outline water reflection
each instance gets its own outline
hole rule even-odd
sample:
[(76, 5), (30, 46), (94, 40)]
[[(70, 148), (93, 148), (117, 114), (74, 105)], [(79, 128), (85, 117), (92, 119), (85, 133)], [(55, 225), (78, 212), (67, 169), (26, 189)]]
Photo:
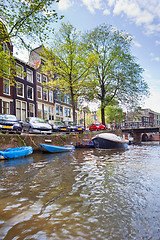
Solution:
[(22, 165), (29, 164), (33, 163), (33, 157), (26, 157), (24, 158), (20, 158), (8, 160), (1, 160), (0, 163), (0, 167), (3, 167), (1, 168), (6, 167), (4, 168), (10, 167), (14, 167), (18, 165)]
[(33, 155), (31, 162), (27, 162), (22, 165), (16, 165), (8, 171), (8, 167), (3, 165), (0, 169), (1, 178), (0, 187), (1, 191), (0, 202), (0, 239), (67, 239), (111, 239), (115, 240), (124, 239), (160, 239), (159, 211), (160, 207), (159, 195), (160, 191), (160, 177), (159, 172), (160, 168), (159, 155), (160, 146), (131, 146), (128, 151), (99, 151), (95, 149), (76, 149), (73, 153), (47, 154), (37, 153)]

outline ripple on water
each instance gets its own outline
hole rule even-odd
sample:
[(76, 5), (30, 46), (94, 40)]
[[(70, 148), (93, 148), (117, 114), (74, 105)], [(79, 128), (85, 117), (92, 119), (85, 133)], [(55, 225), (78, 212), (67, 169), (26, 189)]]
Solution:
[(33, 155), (33, 162), (22, 165), (14, 166), (8, 171), (6, 167), (1, 168), (1, 183), (0, 188), (2, 189), (0, 197), (0, 239), (36, 239), (40, 240), (51, 239), (78, 239), (76, 240), (87, 239), (97, 240), (106, 239), (110, 240), (131, 239), (145, 239), (160, 240), (160, 226), (159, 222), (160, 210), (160, 163), (159, 159), (160, 153), (160, 146), (141, 146), (131, 146), (128, 151), (99, 151), (95, 149), (78, 149), (73, 152), (66, 155), (56, 154), (39, 154)]

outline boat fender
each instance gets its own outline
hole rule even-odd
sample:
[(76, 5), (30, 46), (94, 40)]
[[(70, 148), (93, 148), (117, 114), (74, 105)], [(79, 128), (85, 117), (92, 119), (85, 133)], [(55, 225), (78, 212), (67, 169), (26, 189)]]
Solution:
[(4, 156), (0, 155), (0, 159), (3, 160), (5, 159)]

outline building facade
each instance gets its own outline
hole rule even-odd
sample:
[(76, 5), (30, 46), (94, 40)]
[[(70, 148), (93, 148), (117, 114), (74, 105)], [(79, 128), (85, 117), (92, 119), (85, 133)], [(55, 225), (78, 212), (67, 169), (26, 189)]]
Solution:
[(18, 59), (16, 59), (16, 71), (15, 78), (14, 95), (13, 93), (14, 99), (13, 98), (14, 108), (14, 113), (17, 117), (18, 119), (23, 121), (28, 117), (33, 117), (37, 116), (36, 105), (36, 80), (35, 69), (28, 64), (25, 63)]
[[(41, 58), (40, 53), (42, 50), (42, 46), (30, 51), (29, 63), (24, 62), (18, 58), (14, 58), (14, 65), (13, 78), (11, 82), (10, 77), (10, 69), (7, 69), (8, 73), (4, 75), (0, 75), (0, 113), (5, 114), (12, 114), (16, 115), (18, 120), (24, 121), (26, 117), (39, 117), (48, 120), (73, 121), (72, 105), (71, 104), (69, 95), (59, 91), (58, 89), (48, 89), (44, 87), (44, 83), (48, 82), (49, 78), (41, 71), (41, 67), (43, 63), (44, 59)], [(3, 51), (10, 56), (13, 56), (13, 46), (11, 42), (2, 42)], [(76, 122), (78, 119), (79, 111), (76, 109)], [(5, 65), (5, 58), (3, 62)], [(6, 29), (4, 25), (5, 31)]]
[[(0, 74), (0, 113), (14, 114), (13, 98), (14, 94), (14, 89), (12, 85), (11, 86), (10, 75), (10, 70), (9, 68), (6, 72), (5, 70), (5, 75)], [(13, 46), (11, 42), (3, 42), (2, 45), (2, 50), (6, 56), (9, 55), (13, 56)], [(1, 67), (1, 72), (3, 68), (3, 64), (5, 65), (6, 61), (5, 58), (4, 60)]]
[(137, 112), (129, 112), (126, 114), (126, 118), (122, 126), (125, 127), (134, 128), (145, 127), (149, 127), (160, 126), (160, 113), (153, 111), (150, 109), (142, 109)]
[[(40, 46), (30, 52), (29, 61), (31, 65), (35, 68), (36, 76), (36, 89), (37, 95), (36, 93), (37, 99), (36, 97), (37, 107), (37, 116), (41, 117), (48, 120), (72, 121), (73, 121), (72, 106), (70, 102), (70, 98), (69, 95), (59, 91), (58, 89), (46, 89), (44, 86), (45, 83), (49, 81), (49, 78), (41, 71), (41, 67), (43, 63), (44, 59), (41, 58), (40, 53), (42, 50), (42, 46)], [(76, 112), (76, 121), (78, 121), (78, 109)]]

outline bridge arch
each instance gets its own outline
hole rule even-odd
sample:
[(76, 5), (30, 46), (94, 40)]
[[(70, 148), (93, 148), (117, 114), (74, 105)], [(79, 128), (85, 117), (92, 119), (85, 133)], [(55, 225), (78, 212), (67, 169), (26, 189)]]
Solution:
[(144, 142), (144, 141), (148, 141), (149, 137), (148, 137), (147, 133), (143, 133), (142, 136), (141, 140)]

